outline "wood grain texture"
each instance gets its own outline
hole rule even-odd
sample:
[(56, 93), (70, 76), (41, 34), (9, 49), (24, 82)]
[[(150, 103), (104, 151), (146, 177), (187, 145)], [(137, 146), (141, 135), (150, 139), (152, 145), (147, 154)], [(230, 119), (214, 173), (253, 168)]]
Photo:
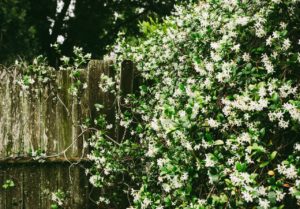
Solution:
[[(80, 69), (80, 76), (75, 79), (70, 76), (70, 70), (54, 72), (54, 80), (48, 83), (37, 81), (24, 90), (20, 84), (23, 78), (22, 70), (14, 67), (9, 69), (0, 68), (0, 209), (49, 209), (54, 202), (50, 199), (52, 193), (60, 190), (66, 193), (63, 209), (96, 209), (100, 207), (95, 204), (99, 193), (89, 183), (88, 178), (85, 174), (85, 169), (90, 163), (86, 157), (89, 150), (85, 144), (91, 133), (84, 130), (82, 125), (87, 119), (94, 120), (99, 113), (95, 108), (95, 104), (102, 104), (105, 108), (99, 112), (106, 115), (109, 123), (113, 124), (113, 128), (109, 134), (112, 138), (118, 139), (125, 132), (116, 125), (115, 113), (116, 109), (116, 100), (114, 95), (102, 92), (99, 86), (100, 77), (104, 74), (113, 78), (115, 74), (111, 61), (92, 60), (86, 69)], [(132, 63), (128, 61), (124, 63), (121, 78), (122, 98), (133, 91), (134, 69)], [(48, 156), (43, 164), (30, 156), (35, 152), (43, 152)], [(78, 80), (88, 88), (80, 88), (76, 96), (70, 95), (70, 89), (77, 84)], [(1, 188), (6, 180), (11, 180), (15, 183), (14, 187), (7, 189)]]
[[(1, 185), (0, 194), (0, 209), (50, 209), (52, 204), (56, 204), (51, 199), (52, 194), (60, 190), (66, 194), (66, 198), (63, 202), (63, 209), (97, 209), (97, 206), (89, 207), (90, 198), (85, 194), (89, 194), (89, 183), (84, 174), (84, 168), (80, 166), (71, 166), (67, 164), (53, 163), (51, 164), (28, 165), (8, 166), (0, 167), (0, 181)], [(12, 180), (16, 186), (7, 189), (3, 189), (2, 186), (6, 180)]]
[(0, 158), (23, 156), (29, 155), (33, 151), (43, 151), (48, 155), (54, 155), (62, 152), (66, 150), (65, 154), (69, 157), (81, 157), (84, 151), (83, 142), (88, 138), (88, 134), (82, 134), (82, 129), (81, 125), (88, 118), (94, 119), (98, 113), (95, 108), (96, 103), (103, 104), (110, 119), (113, 123), (114, 115), (114, 98), (111, 94), (103, 93), (99, 87), (100, 78), (102, 73), (113, 77), (113, 71), (111, 67), (112, 62), (108, 61), (92, 60), (86, 69), (81, 69), (79, 79), (82, 84), (86, 84), (87, 88), (79, 88), (77, 96), (70, 94), (70, 89), (74, 86), (76, 86), (78, 81), (71, 76), (71, 70), (57, 71), (53, 80), (46, 84), (41, 81), (37, 81), (24, 90), (20, 84), (23, 79), (22, 69), (15, 68), (5, 69), (1, 69), (0, 78)]

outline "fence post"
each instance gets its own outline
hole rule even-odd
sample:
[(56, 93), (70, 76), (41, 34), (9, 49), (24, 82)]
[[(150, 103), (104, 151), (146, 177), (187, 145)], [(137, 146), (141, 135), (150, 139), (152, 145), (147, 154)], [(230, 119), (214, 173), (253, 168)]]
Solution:
[[(121, 112), (124, 113), (125, 111), (130, 109), (130, 107), (126, 106), (125, 99), (127, 95), (133, 93), (134, 89), (134, 87), (135, 67), (133, 62), (129, 60), (126, 60), (122, 62), (121, 70), (120, 83), (120, 88), (121, 92), (120, 95), (120, 99), (119, 103)], [(126, 131), (126, 129), (118, 124), (117, 131), (117, 137), (118, 141), (122, 141), (127, 134)]]
[(108, 92), (104, 92), (99, 88), (100, 78), (101, 80), (101, 75), (106, 75), (110, 77), (114, 77), (114, 71), (112, 67), (110, 66), (114, 63), (111, 61), (90, 60), (88, 67), (89, 70), (88, 83), (90, 91), (89, 94), (89, 105), (91, 112), (91, 117), (93, 121), (96, 118), (99, 113), (96, 109), (95, 104), (99, 104), (103, 105), (104, 108), (100, 111), (100, 114), (105, 114), (107, 117), (108, 122), (114, 124), (115, 118), (115, 96)]

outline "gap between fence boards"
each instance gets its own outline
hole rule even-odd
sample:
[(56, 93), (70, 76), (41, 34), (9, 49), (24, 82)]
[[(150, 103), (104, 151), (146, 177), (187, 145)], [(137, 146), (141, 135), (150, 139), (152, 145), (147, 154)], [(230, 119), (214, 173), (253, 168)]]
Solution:
[(4, 158), (0, 159), (0, 165), (11, 164), (40, 164), (59, 163), (75, 163), (84, 164), (92, 162), (90, 160), (86, 158), (72, 157), (69, 158), (59, 157), (42, 158), (39, 160), (34, 159), (31, 157), (6, 157), (8, 158)]

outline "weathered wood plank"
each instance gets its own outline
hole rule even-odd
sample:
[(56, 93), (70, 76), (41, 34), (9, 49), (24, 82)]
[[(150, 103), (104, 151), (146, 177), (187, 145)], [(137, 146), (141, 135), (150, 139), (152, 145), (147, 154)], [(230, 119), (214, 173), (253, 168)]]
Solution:
[(40, 208), (40, 204), (41, 194), (40, 190), (41, 184), (41, 171), (39, 166), (34, 166), (32, 167), (26, 166), (23, 167), (24, 177), (24, 188), (23, 193), (24, 205), (25, 209)]
[(4, 183), (6, 179), (6, 171), (2, 168), (4, 167), (0, 166), (0, 208), (5, 208), (6, 202), (6, 192), (3, 188)]
[[(70, 178), (72, 178), (72, 174), (70, 174), (69, 169), (69, 165), (64, 166), (66, 167), (61, 167), (61, 166), (58, 168), (57, 173), (58, 189), (64, 193), (66, 197), (65, 198), (63, 201), (63, 208), (69, 209), (72, 206), (71, 201), (73, 197), (72, 198), (72, 194), (75, 194), (77, 191), (72, 190), (72, 186), (70, 183)], [(73, 206), (74, 208), (74, 205)]]
[(45, 123), (45, 135), (43, 144), (45, 144), (44, 149), (47, 150), (47, 153), (50, 154), (58, 153), (59, 152), (57, 142), (58, 139), (57, 124), (55, 123), (57, 115), (56, 114), (56, 107), (58, 100), (55, 96), (54, 94), (49, 94), (48, 97), (46, 104)]
[(23, 80), (22, 69), (14, 68), (1, 70), (0, 93), (0, 158), (12, 156), (21, 156), (28, 155), (30, 150), (35, 151), (39, 150), (44, 151), (49, 155), (62, 152), (69, 147), (66, 153), (69, 156), (81, 156), (83, 152), (84, 146), (83, 139), (87, 138), (88, 134), (82, 135), (82, 129), (81, 124), (88, 118), (94, 119), (98, 114), (94, 105), (98, 103), (105, 105), (105, 112), (110, 123), (114, 124), (115, 120), (114, 114), (115, 110), (115, 99), (113, 95), (101, 91), (99, 84), (101, 73), (113, 77), (115, 72), (111, 67), (112, 61), (106, 61), (92, 60), (87, 69), (82, 69), (80, 73), (80, 81), (88, 88), (80, 89), (77, 96), (72, 96), (68, 90), (78, 81), (73, 80), (69, 70), (63, 71), (58, 71), (54, 80), (46, 84), (41, 81), (35, 81), (35, 83), (28, 86), (26, 90), (22, 89), (20, 84)]
[[(124, 98), (126, 97), (126, 95), (133, 93), (134, 89), (134, 63), (131, 61), (127, 60), (122, 63), (121, 75), (120, 82), (121, 97), (119, 102), (120, 108), (120, 109), (123, 113), (127, 110), (129, 109), (126, 105)], [(118, 124), (117, 131), (117, 135), (118, 141), (121, 141), (124, 137), (125, 139), (127, 133), (126, 132), (125, 128), (119, 125)]]
[[(98, 85), (102, 74), (114, 77), (114, 71), (111, 67), (112, 62), (96, 61), (90, 61), (88, 69), (81, 69), (80, 76), (81, 83), (86, 83), (87, 89), (79, 89), (78, 95), (72, 96), (69, 91), (76, 81), (71, 78), (69, 70), (56, 72), (56, 79), (47, 84), (37, 81), (24, 92), (18, 82), (22, 81), (21, 69), (13, 68), (9, 70), (4, 69), (0, 74), (0, 188), (7, 177), (15, 178), (16, 188), (7, 192), (0, 189), (0, 209), (49, 209), (51, 205), (51, 193), (61, 189), (69, 194), (66, 204), (67, 209), (94, 209), (98, 208), (90, 199), (90, 195), (96, 199), (99, 191), (94, 192), (81, 166), (86, 165), (90, 162), (86, 159), (87, 148), (84, 144), (90, 134), (87, 130), (83, 135), (84, 128), (81, 126), (87, 118), (95, 119), (98, 114), (94, 105), (98, 103), (105, 106), (101, 113), (105, 113), (110, 124), (115, 124), (116, 101), (112, 94), (102, 92)], [(124, 94), (131, 93), (133, 88), (133, 64), (129, 62), (124, 64), (126, 71), (122, 70), (121, 80), (121, 87)], [(41, 164), (29, 157), (29, 150), (35, 151), (39, 150), (45, 151), (47, 155), (52, 157), (47, 158), (45, 163)], [(80, 160), (81, 164), (73, 166), (70, 170), (63, 153), (68, 148), (66, 152), (68, 162), (76, 163)], [(117, 139), (117, 132), (114, 127), (109, 134)]]
[(40, 204), (42, 209), (50, 208), (53, 203), (52, 199), (51, 201), (51, 196), (52, 192), (56, 192), (58, 188), (58, 176), (57, 172), (59, 171), (59, 165), (55, 164), (51, 164), (49, 165), (45, 165), (41, 166), (41, 182), (40, 186), (41, 198)]
[(101, 73), (103, 66), (103, 61), (97, 60), (93, 60), (89, 62), (88, 68), (89, 72), (88, 79), (88, 88), (90, 89), (89, 94), (89, 106), (91, 110), (91, 119), (94, 120), (96, 115), (97, 115), (97, 111), (95, 105), (97, 103), (99, 103), (99, 97), (100, 99), (99, 90), (99, 85), (101, 74)]
[(122, 92), (122, 95), (123, 97), (133, 92), (134, 84), (134, 64), (133, 62), (129, 60), (125, 60), (122, 64), (121, 75), (120, 84), (120, 88)]
[(23, 209), (23, 169), (19, 167), (8, 167), (6, 171), (6, 176), (5, 180), (9, 180), (13, 181), (14, 185), (13, 187), (5, 189), (6, 197), (6, 205), (5, 209), (12, 209), (10, 208), (19, 209)]
[(91, 118), (91, 109), (89, 105), (90, 104), (89, 99), (89, 79), (89, 70), (83, 70), (80, 74), (80, 80), (81, 82), (86, 88), (79, 92), (80, 99), (78, 103), (77, 102), (78, 120), (77, 136), (81, 136), (77, 140), (77, 157), (85, 156), (85, 155), (88, 151), (88, 149), (85, 145), (90, 135), (88, 131), (84, 132), (85, 131), (83, 125), (87, 123), (85, 122)]

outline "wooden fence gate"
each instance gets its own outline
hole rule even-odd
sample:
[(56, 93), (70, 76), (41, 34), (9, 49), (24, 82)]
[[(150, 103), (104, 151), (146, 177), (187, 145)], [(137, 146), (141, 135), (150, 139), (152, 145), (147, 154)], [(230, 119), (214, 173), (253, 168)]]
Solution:
[[(50, 209), (52, 203), (51, 194), (60, 190), (66, 194), (64, 209), (91, 209), (102, 208), (94, 203), (97, 196), (89, 182), (84, 169), (89, 163), (86, 157), (88, 149), (85, 145), (90, 134), (81, 126), (87, 118), (94, 118), (96, 114), (95, 103), (103, 104), (110, 119), (114, 120), (114, 99), (111, 95), (102, 92), (99, 86), (100, 76), (104, 74), (112, 77), (114, 72), (111, 67), (112, 61), (91, 60), (87, 68), (80, 71), (79, 81), (87, 87), (79, 91), (75, 97), (68, 91), (79, 82), (70, 76), (71, 71), (55, 71), (53, 81), (45, 83), (41, 81), (32, 83), (26, 94), (19, 83), (24, 77), (18, 68), (0, 69), (0, 209)], [(133, 89), (133, 63), (124, 61), (121, 75), (121, 87), (124, 93), (130, 93)], [(14, 183), (7, 188), (3, 187), (10, 179)]]

